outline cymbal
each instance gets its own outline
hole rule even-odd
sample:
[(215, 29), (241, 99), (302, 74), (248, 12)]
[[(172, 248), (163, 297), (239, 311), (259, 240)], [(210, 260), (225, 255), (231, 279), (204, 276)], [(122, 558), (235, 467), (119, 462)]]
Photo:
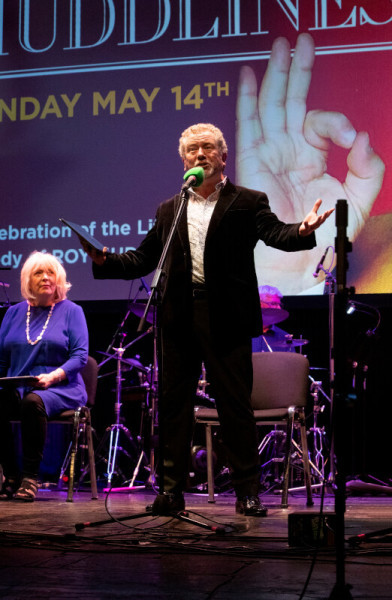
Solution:
[(289, 338), (281, 341), (273, 342), (273, 346), (275, 347), (282, 348), (288, 348), (302, 346), (309, 343), (308, 340), (304, 339), (293, 339)]
[[(122, 363), (126, 364), (131, 368), (135, 368), (145, 373), (149, 373), (149, 369), (143, 366), (141, 362), (134, 358), (125, 358), (122, 357), (119, 359)], [(101, 351), (97, 351), (97, 353), (113, 359), (118, 361), (118, 357), (114, 354), (110, 354), (106, 352)]]
[[(130, 304), (130, 311), (138, 317), (141, 318), (143, 317), (146, 306), (146, 305), (147, 304), (134, 302)], [(147, 313), (146, 317), (146, 321), (150, 323), (151, 325), (154, 321), (154, 306), (150, 306)]]
[(286, 310), (282, 309), (272, 308), (262, 308), (262, 312), (263, 326), (267, 327), (280, 322), (288, 318), (289, 314)]

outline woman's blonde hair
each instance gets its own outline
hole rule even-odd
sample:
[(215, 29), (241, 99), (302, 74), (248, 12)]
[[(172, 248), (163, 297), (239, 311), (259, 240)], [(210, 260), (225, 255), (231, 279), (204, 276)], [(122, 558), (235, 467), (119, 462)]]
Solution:
[(31, 289), (31, 275), (38, 267), (48, 268), (48, 267), (52, 268), (56, 276), (56, 289), (54, 299), (56, 303), (67, 298), (67, 293), (71, 286), (71, 285), (67, 280), (67, 276), (64, 268), (57, 258), (51, 254), (37, 251), (35, 251), (27, 258), (21, 270), (21, 293), (24, 298), (30, 302), (33, 303), (37, 300)]

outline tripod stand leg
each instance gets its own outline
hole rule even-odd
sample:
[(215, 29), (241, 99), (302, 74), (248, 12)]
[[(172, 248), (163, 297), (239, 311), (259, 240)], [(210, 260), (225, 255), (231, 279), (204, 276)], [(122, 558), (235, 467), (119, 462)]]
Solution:
[[(145, 454), (143, 450), (140, 454), (138, 461), (134, 470), (132, 478), (129, 485), (129, 488), (132, 488), (134, 485), (135, 480), (140, 468), (141, 462)], [(144, 484), (143, 486), (140, 486), (140, 490), (142, 488), (145, 488)]]
[[(235, 531), (233, 527), (228, 525), (212, 524), (190, 518), (188, 512), (184, 511), (177, 512), (173, 511), (168, 517), (177, 519), (208, 530), (216, 533), (217, 534), (222, 534), (231, 533)], [(152, 515), (152, 511), (151, 506), (148, 506), (145, 513), (138, 513), (124, 517), (122, 517), (115, 519), (109, 519), (93, 522), (80, 522), (75, 524), (75, 529), (78, 531), (88, 527), (93, 527), (113, 523), (113, 521), (121, 521), (143, 518), (147, 515)]]
[[(107, 469), (108, 481), (109, 487), (111, 482), (115, 467), (117, 451), (118, 446), (119, 430), (117, 427), (114, 431), (113, 428), (110, 433), (110, 440)], [(114, 445), (113, 442), (113, 437), (114, 439)]]

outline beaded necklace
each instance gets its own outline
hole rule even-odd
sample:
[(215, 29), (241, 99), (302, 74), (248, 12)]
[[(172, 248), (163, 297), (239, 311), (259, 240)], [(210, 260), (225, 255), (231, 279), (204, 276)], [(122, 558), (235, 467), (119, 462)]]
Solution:
[(31, 308), (29, 302), (28, 305), (26, 320), (26, 335), (27, 341), (30, 345), (34, 345), (38, 343), (42, 338), (47, 327), (50, 319), (52, 315), (55, 304), (54, 303), (52, 304), (45, 323), (42, 330), (34, 342), (30, 338), (30, 310)]

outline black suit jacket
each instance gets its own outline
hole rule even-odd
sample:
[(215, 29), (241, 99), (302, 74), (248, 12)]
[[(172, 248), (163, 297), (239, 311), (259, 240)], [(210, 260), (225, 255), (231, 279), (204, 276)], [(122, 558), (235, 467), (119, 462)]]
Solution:
[[(266, 194), (238, 186), (228, 181), (221, 192), (211, 219), (206, 238), (204, 262), (205, 282), (208, 293), (212, 330), (219, 340), (231, 338), (254, 337), (262, 333), (262, 319), (254, 259), (254, 247), (260, 239), (267, 245), (286, 251), (308, 250), (316, 245), (314, 234), (302, 237), (298, 234), (299, 224), (285, 224), (271, 211)], [(190, 325), (192, 301), (191, 260), (187, 223), (186, 207), (181, 217), (168, 252), (161, 280), (161, 326), (182, 336)], [(137, 250), (121, 254), (108, 254), (103, 267), (93, 266), (94, 277), (98, 279), (133, 279), (145, 276), (156, 268), (181, 198), (177, 195), (160, 205), (157, 211), (155, 224)]]

